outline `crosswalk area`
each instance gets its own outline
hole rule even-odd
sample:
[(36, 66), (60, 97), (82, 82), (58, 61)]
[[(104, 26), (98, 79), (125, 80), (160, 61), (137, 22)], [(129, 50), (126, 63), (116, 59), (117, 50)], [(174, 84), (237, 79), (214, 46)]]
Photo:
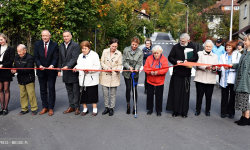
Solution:
[(176, 42), (154, 42), (151, 44), (156, 45), (162, 45), (160, 44), (165, 45), (176, 45), (178, 43)]

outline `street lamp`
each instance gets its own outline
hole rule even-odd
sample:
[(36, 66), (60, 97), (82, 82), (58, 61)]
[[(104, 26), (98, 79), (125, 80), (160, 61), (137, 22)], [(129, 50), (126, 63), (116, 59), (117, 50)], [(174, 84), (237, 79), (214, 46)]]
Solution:
[(232, 31), (233, 17), (233, 11), (234, 9), (233, 4), (233, 0), (231, 2), (231, 13), (230, 26), (230, 32), (229, 39), (231, 42), (232, 38)]
[(186, 33), (188, 33), (188, 14), (189, 8), (187, 4), (186, 3), (178, 2), (177, 3), (181, 4), (186, 5), (187, 9), (186, 14)]

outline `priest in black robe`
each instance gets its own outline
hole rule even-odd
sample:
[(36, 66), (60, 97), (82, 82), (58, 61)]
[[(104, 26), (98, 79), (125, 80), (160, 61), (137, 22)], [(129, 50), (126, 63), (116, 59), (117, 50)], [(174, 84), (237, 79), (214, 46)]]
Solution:
[[(181, 66), (177, 66), (173, 68), (173, 73), (170, 81), (168, 97), (166, 109), (168, 111), (173, 111), (172, 116), (175, 117), (179, 115), (183, 115), (181, 116), (186, 119), (189, 108), (190, 88), (191, 71), (192, 67)], [(198, 58), (197, 50), (193, 44), (189, 43), (190, 39), (190, 37), (187, 33), (183, 33), (180, 37), (180, 42), (172, 47), (172, 49), (168, 57), (169, 62), (175, 65), (179, 63), (190, 62), (197, 62)], [(191, 50), (189, 49), (193, 49), (193, 57), (188, 57), (190, 58), (185, 59), (185, 55), (184, 50)]]

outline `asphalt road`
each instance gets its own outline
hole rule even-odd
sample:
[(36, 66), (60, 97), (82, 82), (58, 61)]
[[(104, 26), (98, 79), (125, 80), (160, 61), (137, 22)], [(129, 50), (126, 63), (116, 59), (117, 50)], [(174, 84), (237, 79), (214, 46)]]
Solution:
[[(224, 118), (220, 118), (220, 89), (216, 86), (214, 90), (210, 117), (205, 116), (204, 111), (204, 100), (203, 102), (202, 113), (199, 117), (194, 116), (196, 99), (196, 91), (192, 76), (191, 84), (190, 107), (188, 117), (184, 119), (181, 117), (172, 118), (171, 112), (165, 112), (170, 78), (170, 72), (167, 73), (164, 87), (163, 108), (162, 117), (157, 117), (155, 112), (151, 115), (147, 115), (146, 104), (146, 96), (143, 92), (144, 73), (142, 72), (139, 77), (138, 96), (138, 118), (134, 118), (133, 114), (129, 115), (126, 114), (125, 86), (123, 77), (121, 77), (121, 86), (118, 87), (117, 94), (117, 101), (113, 117), (101, 114), (104, 109), (103, 97), (101, 87), (99, 84), (99, 99), (98, 108), (99, 114), (95, 117), (91, 117), (92, 109), (91, 104), (88, 107), (91, 113), (85, 116), (75, 116), (74, 113), (68, 114), (61, 113), (68, 108), (67, 93), (61, 78), (57, 78), (56, 89), (56, 94), (57, 98), (55, 108), (55, 113), (53, 116), (43, 115), (31, 116), (31, 114), (20, 116), (17, 114), (21, 111), (19, 99), (19, 90), (16, 77), (11, 84), (11, 96), (9, 108), (11, 112), (6, 116), (0, 116), (0, 143), (6, 138), (29, 141), (27, 147), (22, 145), (7, 147), (0, 144), (0, 150), (10, 149), (13, 150), (24, 150), (28, 149), (33, 150), (98, 150), (126, 150), (141, 150), (145, 149), (152, 150), (164, 149), (171, 150), (193, 149), (214, 150), (250, 149), (250, 133), (249, 126), (241, 127), (237, 126), (233, 122), (239, 119), (241, 113), (237, 111), (235, 119)], [(164, 50), (163, 54), (167, 57), (174, 43), (168, 40), (167, 34), (159, 33), (156, 41), (153, 42), (154, 45), (158, 44), (162, 46)], [(38, 101), (39, 112), (42, 108), (40, 97), (38, 80), (36, 80), (36, 93)]]

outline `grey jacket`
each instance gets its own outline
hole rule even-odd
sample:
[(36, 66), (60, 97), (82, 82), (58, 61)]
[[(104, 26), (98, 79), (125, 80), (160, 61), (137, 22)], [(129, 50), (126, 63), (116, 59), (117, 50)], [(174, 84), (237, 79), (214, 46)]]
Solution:
[[(58, 64), (58, 68), (62, 68), (66, 66), (70, 69), (73, 69), (76, 65), (77, 60), (80, 52), (80, 48), (78, 43), (77, 43), (72, 40), (71, 40), (67, 48), (67, 51), (64, 42), (60, 44), (59, 49), (59, 55)], [(79, 72), (75, 73), (74, 72), (70, 70), (68, 71), (63, 71), (63, 75), (62, 80), (64, 83), (72, 83), (79, 82), (78, 79), (78, 73)]]
[[(235, 69), (237, 69), (236, 78), (235, 79), (234, 90), (237, 92), (241, 92), (250, 93), (250, 52), (245, 50), (244, 50), (243, 54), (241, 56), (239, 63), (234, 63), (232, 68)], [(238, 76), (239, 72), (241, 73), (241, 76), (238, 80)], [(240, 67), (241, 61), (242, 63), (241, 69), (238, 69)], [(243, 58), (245, 59), (242, 59), (245, 54), (246, 53), (247, 53), (245, 57)]]
[[(133, 67), (135, 69), (140, 69), (142, 65), (143, 61), (143, 53), (141, 49), (137, 48), (133, 54), (132, 55), (132, 50), (131, 46), (127, 47), (126, 47), (123, 52), (123, 59), (122, 63), (124, 67), (123, 69), (125, 70), (129, 70), (129, 67)], [(131, 75), (131, 72), (125, 71), (127, 72), (122, 72), (122, 74), (125, 78), (130, 79)], [(139, 73), (140, 72), (136, 73), (135, 78), (138, 78), (139, 77)]]

